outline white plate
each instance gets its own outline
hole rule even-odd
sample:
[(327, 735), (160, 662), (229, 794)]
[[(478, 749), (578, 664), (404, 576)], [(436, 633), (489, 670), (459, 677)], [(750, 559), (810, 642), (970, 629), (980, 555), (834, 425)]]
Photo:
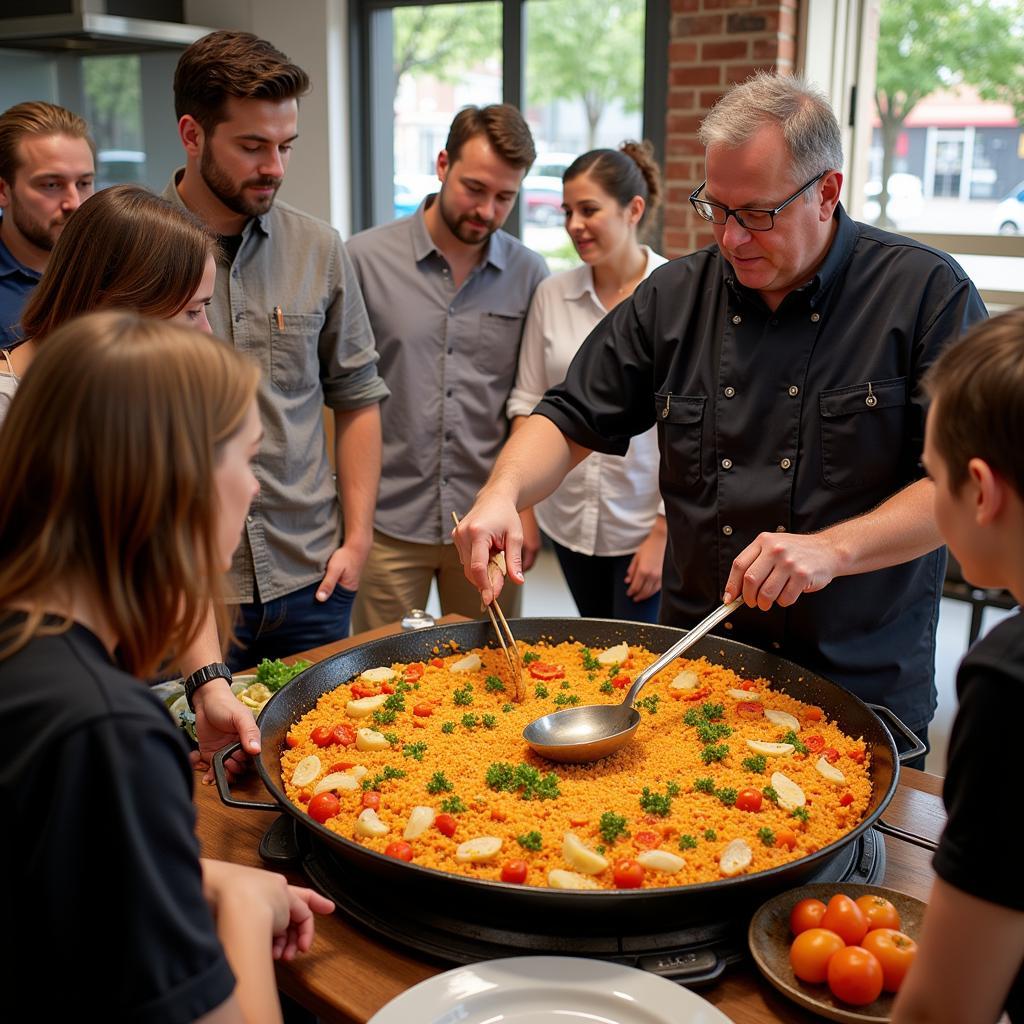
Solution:
[(570, 957), (513, 957), (459, 967), (429, 979), (404, 992), (376, 1013), (367, 1024), (569, 1024), (731, 1024), (729, 1018), (696, 994), (652, 973), (610, 962)]

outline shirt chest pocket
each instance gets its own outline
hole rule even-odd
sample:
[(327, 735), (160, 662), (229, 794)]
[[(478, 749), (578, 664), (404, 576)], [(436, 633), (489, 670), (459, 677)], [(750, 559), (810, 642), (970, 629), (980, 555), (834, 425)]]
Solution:
[(687, 484), (696, 484), (701, 478), (702, 431), (706, 397), (700, 396), (684, 396), (667, 393), (657, 393), (654, 399), (660, 446), (666, 471), (674, 479)]
[(319, 366), (318, 349), (319, 335), (325, 321), (324, 315), (320, 313), (305, 314), (291, 313), (282, 313), (280, 317), (275, 313), (269, 315), (271, 379), (273, 385), (283, 391), (290, 392), (307, 390), (315, 386), (319, 379)]
[(500, 387), (510, 390), (514, 380), (524, 319), (523, 313), (484, 312), (480, 315), (479, 328), (479, 337), (471, 340), (471, 359), (476, 369), (490, 379), (498, 379)]
[(904, 453), (907, 395), (906, 377), (824, 391), (819, 396), (823, 481), (833, 488), (866, 487), (896, 480)]

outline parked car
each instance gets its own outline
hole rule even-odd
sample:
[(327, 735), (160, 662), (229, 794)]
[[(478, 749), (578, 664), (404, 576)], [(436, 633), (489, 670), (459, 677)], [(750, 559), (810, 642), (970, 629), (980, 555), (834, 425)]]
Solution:
[(95, 189), (100, 190), (115, 184), (144, 183), (145, 175), (146, 154), (141, 151), (119, 150), (101, 150), (97, 153)]
[(560, 226), (564, 221), (564, 212), (562, 208), (562, 190), (560, 184), (557, 189), (546, 187), (532, 187), (524, 182), (523, 194), (525, 204), (524, 211), (525, 219), (538, 225), (552, 227)]
[[(890, 219), (897, 222), (920, 216), (924, 210), (923, 188), (921, 179), (915, 175), (899, 172), (890, 175), (888, 182), (888, 195), (887, 214)], [(881, 192), (881, 181), (870, 181), (865, 186), (865, 201), (863, 209), (864, 220), (872, 223), (878, 220), (880, 210), (878, 199)]]
[(1021, 181), (996, 207), (995, 223), (998, 233), (1009, 235), (1024, 233), (1024, 181)]

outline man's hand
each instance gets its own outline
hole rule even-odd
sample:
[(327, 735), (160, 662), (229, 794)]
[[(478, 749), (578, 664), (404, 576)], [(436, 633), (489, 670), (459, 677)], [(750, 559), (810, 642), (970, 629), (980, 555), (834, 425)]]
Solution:
[(482, 601), (486, 605), (499, 596), (504, 584), (504, 577), (495, 572), (493, 584), (488, 571), (488, 563), (493, 555), (503, 550), (508, 576), (520, 585), (524, 580), (522, 562), (523, 534), (520, 516), (512, 500), (496, 492), (489, 493), (485, 490), (480, 493), (472, 509), (452, 533), (466, 576), (470, 583), (480, 591)]
[(369, 546), (347, 541), (332, 554), (327, 564), (325, 574), (316, 593), (316, 599), (322, 603), (330, 598), (338, 584), (352, 591), (358, 590), (362, 572), (369, 553)]
[(522, 559), (522, 568), (524, 573), (530, 570), (534, 565), (541, 546), (541, 533), (533, 509), (529, 508), (521, 511), (520, 516), (523, 534)]
[(225, 679), (214, 679), (197, 689), (193, 698), (196, 716), (196, 728), (199, 750), (193, 753), (192, 762), (195, 769), (204, 771), (203, 784), (213, 784), (212, 757), (218, 750), (238, 740), (243, 747), (224, 762), (229, 778), (237, 778), (247, 771), (250, 757), (260, 753), (260, 732), (251, 711), (235, 697)]
[(774, 604), (784, 607), (792, 606), (801, 594), (821, 590), (839, 574), (842, 562), (841, 556), (826, 534), (765, 533), (760, 534), (735, 558), (722, 600), (726, 603), (741, 595), (746, 604), (766, 611)]
[(665, 516), (658, 515), (654, 526), (633, 557), (626, 572), (627, 596), (636, 602), (647, 600), (661, 589), (664, 558), (667, 536)]

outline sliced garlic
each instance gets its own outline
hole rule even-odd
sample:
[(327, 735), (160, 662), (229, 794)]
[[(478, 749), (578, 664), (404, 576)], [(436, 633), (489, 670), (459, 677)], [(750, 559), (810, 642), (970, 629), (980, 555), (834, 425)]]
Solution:
[(768, 742), (748, 739), (745, 741), (748, 748), (757, 753), (769, 756), (786, 756), (790, 755), (794, 752), (795, 748), (793, 744)]
[(787, 712), (775, 709), (766, 709), (764, 713), (764, 717), (773, 724), (785, 729), (790, 729), (797, 733), (800, 729), (802, 723), (794, 716)]
[(608, 648), (597, 655), (596, 659), (600, 664), (608, 666), (615, 664), (621, 664), (625, 662), (629, 655), (629, 648), (627, 643), (623, 642), (615, 646)]
[(369, 717), (375, 711), (381, 708), (388, 699), (388, 694), (379, 694), (379, 695), (361, 698), (349, 701), (346, 705), (346, 712), (350, 717), (357, 718)]
[(435, 811), (431, 806), (413, 806), (402, 837), (407, 840), (416, 838), (425, 832), (433, 823), (435, 819)]
[(479, 656), (475, 653), (470, 653), (449, 666), (450, 670), (454, 672), (472, 672), (479, 671), (482, 667), (482, 662)]
[(562, 852), (564, 858), (571, 867), (586, 875), (594, 875), (608, 868), (608, 860), (591, 848), (587, 846), (573, 833), (567, 832), (564, 837)]
[(305, 786), (314, 781), (321, 772), (321, 760), (315, 755), (309, 755), (300, 760), (294, 769), (291, 781), (292, 785), (298, 787)]
[(823, 756), (816, 761), (815, 766), (816, 770), (828, 781), (835, 784), (841, 784), (845, 782), (845, 775)]
[(750, 702), (760, 702), (762, 698), (761, 692), (751, 691), (735, 688), (737, 689), (729, 689), (726, 691), (729, 696), (737, 701)]
[(666, 873), (676, 873), (686, 865), (684, 859), (676, 854), (660, 849), (650, 849), (637, 854), (636, 859), (644, 868)]
[(356, 749), (360, 751), (374, 751), (388, 749), (390, 748), (390, 744), (384, 735), (377, 731), (367, 728), (359, 728), (356, 733)]
[(389, 826), (381, 820), (373, 808), (366, 808), (358, 816), (355, 826), (355, 831), (357, 835), (365, 837), (378, 837), (387, 834), (389, 830)]
[(502, 846), (502, 839), (494, 836), (478, 836), (463, 842), (456, 848), (455, 859), (456, 863), (487, 863), (493, 861), (497, 856)]
[(549, 887), (559, 889), (580, 889), (595, 890), (600, 888), (597, 882), (590, 878), (577, 873), (561, 869), (553, 869), (548, 872), (547, 881)]
[(315, 787), (314, 794), (329, 791), (349, 792), (357, 789), (359, 784), (355, 776), (347, 772), (335, 772), (327, 775)]
[(368, 772), (367, 766), (361, 765), (355, 765), (351, 768), (346, 770), (346, 772), (351, 774), (356, 780), (361, 780)]
[(670, 689), (683, 690), (693, 690), (699, 687), (700, 679), (698, 675), (693, 669), (687, 669), (678, 673), (674, 678), (670, 684)]
[(771, 785), (777, 794), (779, 806), (786, 810), (791, 811), (806, 804), (806, 798), (804, 792), (799, 785), (780, 772), (774, 772), (771, 777)]
[(743, 839), (735, 839), (726, 846), (719, 859), (720, 872), (727, 877), (738, 875), (748, 867), (752, 861), (752, 849)]
[(393, 668), (387, 667), (375, 667), (363, 671), (360, 675), (360, 679), (372, 684), (387, 682), (395, 678), (396, 674)]

